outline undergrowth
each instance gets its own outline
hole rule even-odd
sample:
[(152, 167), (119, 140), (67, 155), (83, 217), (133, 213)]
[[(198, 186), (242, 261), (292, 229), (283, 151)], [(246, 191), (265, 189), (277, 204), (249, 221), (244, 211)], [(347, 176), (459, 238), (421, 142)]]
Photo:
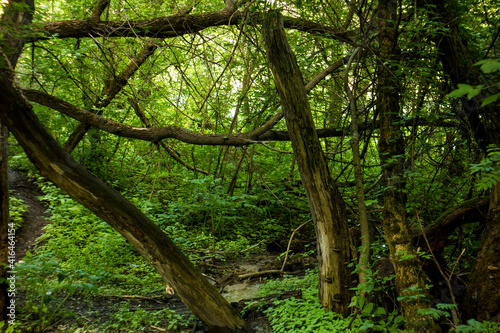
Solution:
[(260, 288), (259, 294), (265, 295), (292, 290), (302, 290), (302, 298), (296, 298), (294, 297), (282, 300), (277, 300), (273, 302), (274, 306), (265, 310), (274, 332), (301, 332), (358, 332), (359, 328), (362, 324), (362, 320), (357, 318), (343, 317), (330, 311), (326, 311), (322, 305), (318, 302), (318, 290), (317, 285), (318, 273), (318, 269), (308, 270), (304, 277), (286, 277), (282, 280), (270, 280)]

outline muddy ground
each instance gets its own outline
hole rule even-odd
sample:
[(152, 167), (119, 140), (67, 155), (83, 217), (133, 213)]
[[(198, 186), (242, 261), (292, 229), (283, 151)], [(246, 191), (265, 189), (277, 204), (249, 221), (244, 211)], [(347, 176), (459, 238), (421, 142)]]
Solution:
[[(84, 297), (74, 297), (65, 301), (59, 312), (66, 316), (56, 318), (56, 324), (43, 332), (99, 332), (98, 324), (109, 321), (114, 313), (122, 306), (135, 310), (155, 311), (167, 308), (173, 310), (176, 314), (191, 318), (188, 324), (188, 328), (176, 329), (168, 329), (169, 323), (167, 318), (157, 326), (147, 327), (136, 332), (207, 332), (202, 324), (192, 316), (190, 310), (180, 301), (179, 297), (165, 293), (154, 295), (95, 295)], [(270, 244), (267, 251), (249, 254), (243, 259), (239, 258), (229, 261), (229, 267), (225, 264), (225, 272), (229, 270), (230, 274), (219, 272), (213, 269), (209, 269), (212, 280), (234, 307), (241, 309), (246, 304), (244, 300), (250, 300), (258, 289), (258, 285), (266, 275), (257, 276), (243, 281), (237, 277), (244, 273), (253, 273), (265, 270), (281, 270), (281, 263), (277, 261), (277, 255), (275, 251), (282, 251), (273, 244)], [(32, 180), (17, 172), (9, 170), (9, 185), (15, 196), (23, 200), (28, 207), (23, 223), (17, 234), (17, 260), (21, 260), (28, 250), (36, 249), (37, 244), (37, 238), (43, 234), (43, 227), (50, 223), (49, 216), (45, 213), (46, 208), (38, 198), (42, 194)], [(271, 332), (270, 326), (264, 314), (259, 311), (245, 311), (245, 318), (257, 332)], [(286, 269), (297, 275), (303, 274), (305, 268), (311, 267), (315, 263), (290, 262)], [(17, 303), (22, 305), (26, 297), (22, 293), (17, 295)], [(199, 269), (203, 272), (207, 268), (202, 265)], [(36, 330), (27, 330), (23, 332), (36, 332)], [(111, 331), (119, 332), (119, 328)]]

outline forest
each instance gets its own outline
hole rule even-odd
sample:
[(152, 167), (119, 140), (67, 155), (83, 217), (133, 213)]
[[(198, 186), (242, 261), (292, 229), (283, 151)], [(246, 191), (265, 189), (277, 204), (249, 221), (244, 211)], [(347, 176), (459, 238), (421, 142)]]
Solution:
[(500, 315), (500, 0), (93, 0), (1, 0), (0, 12), (0, 332), (499, 332)]

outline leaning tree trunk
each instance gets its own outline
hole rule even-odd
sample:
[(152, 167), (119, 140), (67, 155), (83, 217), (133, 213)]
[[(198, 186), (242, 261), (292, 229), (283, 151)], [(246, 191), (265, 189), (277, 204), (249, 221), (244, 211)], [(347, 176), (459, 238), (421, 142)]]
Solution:
[(332, 178), (317, 135), (306, 93), (304, 82), (295, 57), (287, 41), (283, 26), (283, 19), (280, 13), (275, 11), (270, 11), (267, 15), (264, 23), (263, 34), (267, 56), (284, 113), (293, 149), (303, 184), (305, 188), (316, 230), (319, 267), (319, 295), (321, 303), (326, 307), (338, 313), (347, 313), (351, 295), (348, 289), (350, 285), (350, 273), (347, 266), (350, 260), (350, 252), (347, 221), (346, 217), (345, 204)]
[(421, 265), (412, 242), (412, 229), (406, 218), (406, 206), (404, 166), (405, 150), (400, 121), (399, 89), (397, 79), (394, 75), (396, 68), (395, 64), (399, 51), (397, 39), (397, 2), (393, 0), (381, 0), (379, 4), (379, 45), (380, 65), (378, 70), (377, 97), (377, 106), (380, 116), (380, 129), (379, 152), (382, 166), (384, 190), (383, 197), (384, 204), (383, 217), (383, 225), (385, 236), (390, 252), (390, 258), (395, 270), (398, 293), (403, 298), (401, 303), (406, 317), (408, 327), (422, 332), (431, 330), (433, 326), (432, 319), (418, 314), (418, 310), (428, 308), (429, 304), (425, 298), (428, 293), (425, 287), (425, 275), (421, 269)]
[[(174, 244), (171, 239), (140, 211), (117, 192), (75, 162), (69, 154), (62, 149), (46, 130), (33, 112), (31, 107), (15, 84), (12, 68), (4, 67), (0, 69), (0, 119), (7, 126), (41, 174), (53, 182), (71, 196), (109, 224), (128, 240), (137, 250), (160, 274), (166, 283), (170, 285), (194, 314), (213, 332), (232, 332), (244, 329), (244, 322), (230, 305), (182, 253)], [(8, 63), (6, 58), (2, 56), (3, 63)]]

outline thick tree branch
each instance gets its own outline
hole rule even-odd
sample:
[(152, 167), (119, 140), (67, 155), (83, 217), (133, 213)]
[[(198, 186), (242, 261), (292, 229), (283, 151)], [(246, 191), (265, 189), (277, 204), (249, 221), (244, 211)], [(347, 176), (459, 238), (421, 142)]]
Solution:
[(98, 0), (98, 2), (94, 8), (90, 20), (95, 24), (99, 22), (102, 14), (111, 1), (109, 0)]
[[(207, 171), (200, 169), (190, 165), (182, 159), (176, 151), (170, 146), (163, 142), (157, 142), (156, 145), (159, 152), (161, 153), (160, 145), (168, 153), (170, 157), (188, 169), (197, 172), (201, 173), (205, 175), (210, 175)], [(135, 112), (138, 117), (144, 125), (148, 128), (152, 128), (153, 126), (145, 114), (141, 109), (137, 103), (131, 98), (128, 100)]]
[(113, 120), (107, 119), (71, 104), (58, 98), (36, 90), (23, 90), (24, 95), (30, 100), (49, 107), (77, 120), (115, 135), (135, 139), (153, 142), (157, 142), (164, 139), (169, 138), (177, 139), (183, 142), (200, 145), (224, 145), (241, 146), (255, 143), (248, 134), (201, 134), (185, 129), (173, 126), (149, 128), (135, 127), (122, 124)]
[[(118, 136), (153, 142), (157, 142), (164, 139), (171, 138), (179, 140), (186, 143), (201, 145), (212, 145), (241, 146), (250, 145), (262, 141), (290, 141), (290, 137), (288, 131), (272, 131), (271, 129), (283, 116), (282, 112), (277, 113), (273, 118), (262, 126), (250, 132), (245, 133), (227, 134), (202, 134), (178, 127), (174, 126), (142, 128), (126, 125), (103, 117), (78, 107), (61, 99), (37, 90), (24, 89), (23, 92), (27, 99), (37, 103), (51, 108), (81, 122)], [(349, 131), (342, 129), (317, 129), (317, 134), (319, 138), (334, 137), (339, 137), (347, 135)], [(423, 120), (415, 122), (411, 119), (407, 121), (408, 125), (412, 125), (417, 124), (422, 126), (431, 124)], [(452, 123), (441, 122), (440, 124), (432, 123), (433, 126), (454, 127), (458, 125)], [(360, 124), (360, 131), (374, 127), (372, 123)]]
[[(241, 11), (223, 10), (219, 11), (187, 15), (175, 15), (144, 20), (130, 21), (101, 21), (94, 24), (89, 24), (89, 20), (71, 20), (48, 22), (38, 26), (39, 32), (44, 32), (43, 36), (32, 37), (32, 40), (46, 39), (51, 37), (64, 38), (105, 37), (143, 37), (170, 38), (198, 32), (210, 27), (237, 25), (241, 23), (245, 14)], [(316, 34), (320, 34), (349, 43), (353, 43), (352, 39), (355, 35), (356, 31), (345, 31), (308, 20), (292, 18), (284, 18), (284, 24), (285, 28)], [(250, 16), (246, 23), (250, 25), (262, 25), (261, 13), (257, 13)]]
[[(433, 251), (441, 251), (448, 243), (448, 238), (460, 225), (477, 222), (485, 222), (488, 210), (489, 198), (475, 198), (466, 201), (457, 206), (452, 208), (439, 217), (429, 229), (425, 230), (425, 234)], [(414, 244), (421, 247), (426, 247), (425, 241), (421, 231), (419, 233), (413, 236)]]

